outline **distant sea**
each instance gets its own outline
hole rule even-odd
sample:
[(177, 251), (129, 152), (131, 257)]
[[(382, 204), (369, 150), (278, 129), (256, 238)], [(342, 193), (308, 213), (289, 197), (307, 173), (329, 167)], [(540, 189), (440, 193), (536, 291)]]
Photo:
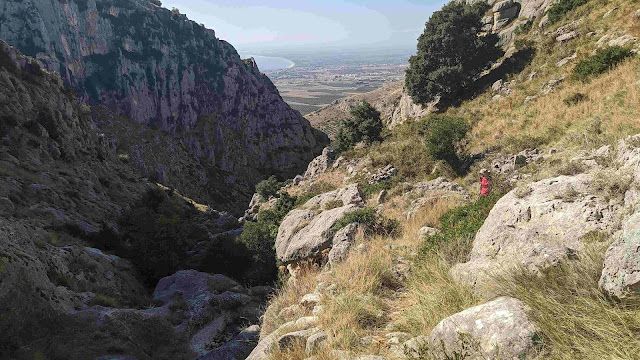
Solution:
[(250, 55), (248, 56), (243, 56), (243, 58), (247, 58), (252, 57), (254, 58), (261, 72), (267, 71), (271, 71), (275, 70), (291, 68), (295, 66), (295, 63), (292, 61), (284, 58), (263, 56)]

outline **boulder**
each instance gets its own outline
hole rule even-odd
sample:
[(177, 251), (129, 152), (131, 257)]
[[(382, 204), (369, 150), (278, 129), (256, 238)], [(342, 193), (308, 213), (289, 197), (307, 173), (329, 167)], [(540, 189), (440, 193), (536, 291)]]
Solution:
[(622, 301), (630, 299), (637, 300), (640, 293), (640, 209), (637, 209), (635, 213), (625, 222), (622, 234), (619, 239), (612, 243), (606, 252), (603, 271), (600, 279), (599, 284), (605, 293), (614, 298)]
[[(309, 329), (317, 325), (318, 320), (317, 317), (304, 317), (295, 321), (291, 321), (282, 325), (276, 330), (261, 339), (253, 350), (245, 360), (267, 360), (269, 357), (269, 353), (272, 348), (277, 345), (283, 334), (290, 333), (291, 329), (299, 329), (304, 330)], [(313, 335), (312, 331), (307, 337)]]
[(349, 204), (362, 205), (363, 199), (357, 186), (357, 184), (351, 184), (351, 185), (329, 192), (318, 195), (307, 201), (302, 207), (306, 209), (323, 209), (327, 203), (338, 201), (342, 201), (343, 205), (351, 205)]
[(468, 360), (501, 359), (532, 359), (536, 357), (538, 337), (536, 326), (527, 318), (526, 314), (529, 310), (525, 304), (514, 298), (502, 297), (488, 303), (474, 307), (453, 315), (443, 320), (434, 328), (429, 337), (429, 351), (434, 359), (441, 360), (461, 357)]
[(304, 179), (309, 180), (314, 180), (324, 173), (334, 163), (336, 151), (329, 148), (324, 148), (321, 155), (315, 158), (310, 162), (304, 175)]
[(557, 36), (556, 39), (557, 42), (566, 42), (574, 39), (578, 37), (578, 33), (574, 31), (573, 31)]
[[(322, 251), (330, 247), (334, 236), (332, 229), (333, 225), (349, 213), (361, 208), (362, 199), (356, 185), (354, 185), (316, 196), (304, 204), (302, 208), (291, 211), (284, 219), (279, 228), (275, 245), (277, 257), (285, 263), (289, 263), (316, 256)], [(333, 201), (341, 201), (343, 206), (322, 211), (325, 205)]]
[(429, 237), (438, 234), (440, 231), (438, 229), (427, 226), (420, 228), (418, 235), (420, 239), (425, 239)]
[(278, 348), (282, 351), (290, 350), (294, 346), (301, 343), (306, 344), (309, 337), (316, 333), (318, 331), (315, 329), (304, 329), (306, 330), (301, 330), (285, 334), (278, 338), (277, 343)]
[(391, 178), (397, 174), (397, 169), (393, 166), (389, 164), (383, 168), (378, 169), (374, 174), (370, 176), (368, 182), (370, 185), (379, 183), (383, 181), (391, 179)]
[(423, 335), (408, 340), (402, 345), (402, 349), (403, 355), (406, 355), (409, 359), (420, 358), (420, 356), (425, 355), (429, 345), (429, 338)]
[(232, 340), (200, 357), (196, 360), (241, 360), (247, 357), (259, 340), (260, 327), (257, 325), (252, 325), (242, 331)]
[(305, 352), (308, 354), (312, 354), (321, 348), (325, 344), (328, 337), (325, 331), (320, 331), (315, 333), (308, 337), (306, 344)]
[(493, 12), (497, 12), (505, 10), (514, 6), (514, 1), (512, 0), (503, 0), (505, 1), (501, 1), (494, 4), (493, 8)]
[(455, 265), (450, 274), (458, 281), (479, 290), (479, 284), (485, 282), (497, 274), (506, 274), (519, 266), (534, 273), (574, 257), (583, 249), (582, 237), (592, 231), (613, 232), (618, 215), (619, 205), (610, 205), (608, 201), (593, 194), (590, 186), (593, 179), (588, 173), (574, 176), (562, 176), (537, 182), (530, 185), (530, 192), (523, 195), (514, 189), (497, 202), (475, 237), (472, 250), (467, 263)]
[(624, 47), (634, 43), (637, 41), (637, 38), (627, 34), (621, 36), (614, 39), (612, 39), (608, 42), (608, 46), (611, 47), (617, 46)]
[(335, 266), (344, 260), (353, 244), (354, 244), (356, 235), (357, 235), (359, 226), (355, 224), (350, 224), (345, 227), (337, 232), (333, 238), (332, 243), (332, 247), (329, 253), (329, 262), (331, 266)]
[(304, 295), (299, 304), (306, 308), (311, 309), (321, 301), (321, 295), (317, 293), (312, 293)]

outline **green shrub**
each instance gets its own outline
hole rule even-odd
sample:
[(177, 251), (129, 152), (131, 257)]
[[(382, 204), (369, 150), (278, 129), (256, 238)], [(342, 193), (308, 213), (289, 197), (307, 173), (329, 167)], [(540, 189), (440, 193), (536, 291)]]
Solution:
[(558, 0), (549, 8), (548, 15), (549, 24), (553, 24), (559, 21), (564, 18), (567, 13), (574, 9), (587, 3), (587, 0)]
[(375, 109), (372, 105), (367, 102), (363, 102), (354, 107), (350, 112), (352, 117), (342, 120), (339, 127), (335, 142), (336, 146), (339, 151), (344, 151), (349, 149), (359, 142), (364, 142), (370, 145), (372, 142), (382, 140), (381, 135), (383, 125), (380, 112)]
[(622, 62), (627, 58), (632, 56), (634, 54), (630, 49), (617, 46), (599, 49), (596, 54), (586, 59), (580, 61), (573, 70), (573, 76), (580, 80), (586, 80), (592, 76), (601, 74), (611, 69)]
[(268, 222), (275, 224), (279, 224), (286, 215), (296, 206), (298, 199), (289, 195), (287, 192), (283, 192), (276, 202), (273, 208), (268, 210), (264, 210), (259, 213), (258, 216), (259, 221)]
[(451, 2), (433, 14), (426, 24), (424, 32), (418, 39), (417, 54), (409, 59), (409, 67), (406, 72), (405, 84), (409, 94), (416, 103), (425, 104), (440, 98), (440, 104), (447, 103), (457, 100), (473, 82), (476, 77), (493, 61), (502, 56), (503, 52), (497, 45), (499, 38), (495, 33), (480, 37), (479, 32), (483, 25), (481, 20), (488, 8), (486, 2), (477, 2), (472, 5), (468, 5), (463, 2)]
[(443, 160), (450, 164), (455, 169), (459, 169), (461, 162), (461, 158), (456, 149), (458, 145), (465, 137), (469, 129), (468, 125), (463, 119), (454, 117), (440, 116), (432, 116), (428, 121), (426, 125), (427, 129), (427, 148), (429, 155), (435, 159)]
[(471, 249), (473, 240), (477, 232), (483, 224), (489, 213), (497, 201), (501, 198), (502, 194), (494, 192), (491, 196), (481, 196), (476, 202), (467, 204), (448, 211), (439, 219), (439, 227), (441, 232), (433, 235), (429, 237), (422, 243), (420, 251), (423, 255), (429, 254), (437, 252), (445, 256), (447, 262), (451, 264), (458, 262), (464, 262)]
[(275, 250), (274, 249), (275, 241), (278, 231), (278, 225), (274, 223), (265, 221), (260, 221), (256, 222), (249, 222), (245, 224), (242, 234), (236, 239), (237, 243), (241, 244), (246, 247), (252, 255), (252, 261), (243, 265), (248, 267), (243, 277), (244, 280), (256, 283), (266, 283), (274, 281), (277, 276), (277, 267)]
[(357, 223), (364, 226), (368, 234), (376, 234), (395, 237), (399, 234), (400, 229), (400, 225), (398, 221), (393, 219), (389, 219), (377, 214), (375, 209), (371, 208), (365, 208), (348, 213), (332, 227), (332, 231), (336, 232), (352, 223)]
[(278, 181), (275, 176), (272, 176), (267, 179), (262, 181), (256, 185), (256, 192), (264, 199), (268, 199), (273, 196), (276, 196), (278, 192), (284, 185), (284, 183)]

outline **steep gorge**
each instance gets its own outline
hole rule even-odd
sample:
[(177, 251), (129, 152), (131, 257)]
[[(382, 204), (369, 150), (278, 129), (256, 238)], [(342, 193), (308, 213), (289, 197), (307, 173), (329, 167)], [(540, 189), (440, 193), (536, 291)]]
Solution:
[(301, 172), (309, 161), (329, 142), (327, 136), (312, 128), (304, 118), (285, 103), (270, 80), (262, 74), (252, 60), (242, 61), (232, 45), (216, 38), (215, 32), (193, 22), (178, 12), (162, 8), (159, 1), (131, 0), (43, 0), (13, 1), (0, 2), (0, 37), (28, 56), (34, 57), (49, 71), (59, 72), (65, 84), (74, 88), (88, 105), (105, 105), (119, 115), (124, 115), (139, 123), (170, 134), (174, 142), (185, 148), (201, 167), (196, 173), (185, 175), (178, 163), (175, 167), (163, 160), (151, 164), (145, 163), (140, 155), (135, 155), (137, 164), (148, 177), (157, 178), (167, 185), (182, 189), (202, 202), (219, 203), (220, 199), (192, 188), (194, 178), (200, 187), (216, 187), (222, 185), (217, 177), (223, 179), (225, 188), (237, 188), (237, 184), (245, 182), (250, 187), (271, 173), (290, 178)]

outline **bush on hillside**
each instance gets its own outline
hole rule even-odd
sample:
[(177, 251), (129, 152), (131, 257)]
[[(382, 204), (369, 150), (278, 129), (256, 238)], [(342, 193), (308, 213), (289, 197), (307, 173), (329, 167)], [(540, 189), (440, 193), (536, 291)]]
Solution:
[(576, 92), (569, 96), (564, 99), (563, 101), (566, 106), (573, 106), (588, 100), (588, 96), (584, 93)]
[(273, 196), (276, 196), (279, 190), (284, 186), (284, 182), (279, 182), (275, 176), (272, 176), (262, 181), (256, 185), (256, 192), (264, 199), (268, 199)]
[(461, 118), (442, 116), (433, 116), (426, 122), (426, 128), (427, 150), (430, 156), (438, 160), (443, 160), (450, 164), (454, 169), (459, 170), (462, 162), (461, 156), (456, 149), (460, 143), (465, 137), (469, 129), (467, 123)]
[(332, 231), (336, 232), (352, 223), (357, 223), (365, 227), (365, 231), (369, 234), (375, 234), (394, 237), (400, 234), (400, 225), (398, 221), (386, 218), (378, 214), (374, 208), (365, 208), (348, 213), (332, 227)]
[(274, 247), (280, 223), (283, 219), (296, 205), (297, 199), (288, 195), (288, 193), (283, 192), (272, 209), (261, 211), (258, 215), (258, 221), (245, 223), (243, 232), (235, 241), (245, 247), (251, 255), (252, 258), (244, 275), (244, 280), (253, 283), (266, 283), (274, 280), (277, 276), (277, 266), (276, 255)]
[(405, 84), (409, 94), (417, 104), (426, 104), (439, 98), (441, 104), (447, 104), (457, 99), (473, 82), (475, 77), (493, 61), (497, 60), (504, 52), (496, 45), (500, 38), (495, 34), (480, 36), (479, 34), (483, 25), (481, 20), (488, 8), (486, 2), (477, 2), (473, 5), (469, 5), (462, 2), (451, 2), (438, 11), (434, 12), (426, 25), (424, 33), (418, 38), (417, 55), (411, 57), (409, 61), (410, 65), (406, 72)]
[(633, 55), (633, 53), (630, 49), (616, 46), (600, 49), (596, 53), (596, 54), (586, 59), (580, 61), (573, 70), (574, 77), (580, 80), (586, 80), (592, 76), (601, 74), (611, 69)]
[(548, 24), (553, 24), (563, 19), (567, 13), (574, 9), (587, 3), (587, 0), (559, 0), (552, 5), (549, 9), (548, 14)]
[(336, 138), (336, 146), (339, 151), (344, 151), (349, 149), (359, 142), (364, 142), (370, 145), (372, 142), (382, 140), (381, 135), (383, 125), (380, 112), (375, 109), (372, 105), (367, 102), (362, 102), (355, 107), (350, 111), (351, 117), (341, 121)]

